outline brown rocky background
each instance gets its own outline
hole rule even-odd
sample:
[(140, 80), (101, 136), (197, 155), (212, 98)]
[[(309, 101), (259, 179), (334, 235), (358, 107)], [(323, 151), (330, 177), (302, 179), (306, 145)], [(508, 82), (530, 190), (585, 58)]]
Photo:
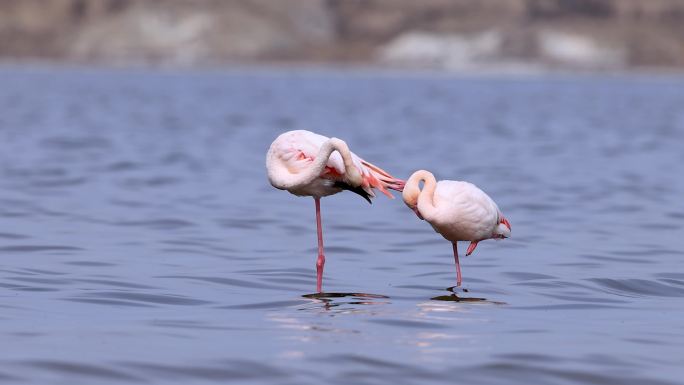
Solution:
[(157, 64), (187, 66), (285, 62), (350, 63), (369, 65), (424, 67), (452, 69), (512, 68), (627, 69), (635, 68), (684, 69), (684, 0), (254, 0), (0, 0), (0, 58), (6, 61), (41, 60), (118, 65)]

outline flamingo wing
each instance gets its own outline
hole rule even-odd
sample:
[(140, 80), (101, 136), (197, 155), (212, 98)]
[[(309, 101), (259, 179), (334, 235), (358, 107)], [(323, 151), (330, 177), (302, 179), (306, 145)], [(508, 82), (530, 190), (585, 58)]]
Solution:
[[(309, 131), (301, 130), (290, 131), (285, 139), (279, 143), (278, 152), (280, 158), (290, 173), (297, 173), (303, 170), (313, 162), (321, 147), (330, 138)], [(352, 161), (362, 176), (362, 183), (359, 187), (370, 197), (374, 197), (373, 188), (377, 188), (386, 195), (393, 198), (387, 190), (403, 191), (404, 181), (393, 177), (387, 172), (371, 163), (364, 160), (352, 152)], [(345, 170), (343, 158), (338, 152), (332, 152), (320, 177), (338, 182), (345, 182)], [(358, 186), (349, 186), (355, 189)]]
[(447, 181), (438, 181), (435, 197), (435, 205), (441, 209), (440, 222), (446, 226), (457, 229), (462, 240), (479, 240), (489, 238), (493, 229), (497, 225), (498, 211), (497, 205), (487, 194), (471, 183), (462, 181)]

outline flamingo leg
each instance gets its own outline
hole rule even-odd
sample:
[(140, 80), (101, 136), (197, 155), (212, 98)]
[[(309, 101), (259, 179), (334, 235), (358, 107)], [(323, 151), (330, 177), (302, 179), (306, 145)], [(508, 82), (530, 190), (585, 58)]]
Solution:
[(471, 255), (473, 251), (474, 251), (477, 246), (479, 241), (471, 241), (471, 242), (467, 250), (466, 255), (467, 256)]
[(457, 285), (455, 286), (461, 286), (462, 280), (461, 271), (458, 253), (457, 248), (457, 242), (452, 243), (453, 247), (454, 257), (457, 273)]
[(322, 289), (322, 284), (323, 270), (325, 262), (325, 258), (323, 250), (323, 244), (322, 229), (320, 209), (320, 198), (315, 197), (316, 215), (317, 230), (318, 246), (318, 258), (316, 263), (317, 275), (317, 292), (320, 293)]

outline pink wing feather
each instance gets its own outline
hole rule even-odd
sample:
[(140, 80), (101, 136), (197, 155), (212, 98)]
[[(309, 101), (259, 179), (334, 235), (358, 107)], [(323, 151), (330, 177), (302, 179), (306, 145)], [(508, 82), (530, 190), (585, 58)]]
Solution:
[[(402, 192), (405, 181), (395, 178), (379, 167), (365, 161), (352, 152), (351, 154), (354, 164), (360, 172), (363, 179), (361, 187), (371, 196), (375, 196), (372, 189), (376, 188), (389, 197), (394, 198), (386, 189)], [(323, 143), (330, 138), (304, 130), (293, 132), (287, 151), (292, 154), (287, 161), (294, 169), (299, 169), (305, 167), (313, 161)], [(345, 172), (343, 159), (339, 153), (333, 152), (327, 162), (325, 170), (321, 175), (322, 178), (337, 180), (343, 180)]]

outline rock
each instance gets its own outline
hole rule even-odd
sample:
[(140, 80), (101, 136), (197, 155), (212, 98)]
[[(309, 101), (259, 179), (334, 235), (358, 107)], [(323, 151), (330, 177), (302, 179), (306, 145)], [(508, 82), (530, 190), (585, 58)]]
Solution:
[(614, 45), (612, 46), (595, 38), (575, 33), (571, 33), (553, 30), (544, 30), (538, 34), (538, 41), (541, 58), (553, 63), (571, 67), (595, 69), (602, 68), (612, 69), (625, 67), (627, 63), (627, 50), (625, 46)]
[(429, 66), (453, 70), (458, 69), (468, 69), (476, 66), (480, 63), (494, 60), (500, 52), (502, 40), (501, 35), (495, 31), (487, 31), (473, 35), (443, 34), (430, 33), (415, 31), (411, 31), (402, 34), (385, 45), (379, 48), (379, 56), (380, 60), (394, 64), (420, 66)]

